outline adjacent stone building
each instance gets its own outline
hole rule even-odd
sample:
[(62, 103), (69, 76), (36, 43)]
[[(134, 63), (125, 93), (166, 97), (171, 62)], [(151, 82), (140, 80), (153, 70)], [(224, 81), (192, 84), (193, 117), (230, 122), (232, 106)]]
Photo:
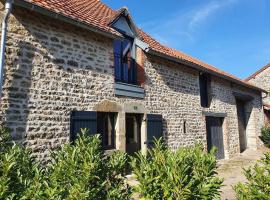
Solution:
[(126, 7), (116, 11), (97, 0), (84, 1), (80, 0), (14, 0), (12, 14), (9, 19), (6, 46), (6, 58), (4, 75), (3, 92), (1, 102), (1, 116), (2, 122), (11, 129), (14, 139), (25, 143), (39, 159), (44, 160), (48, 159), (49, 151), (54, 149), (65, 143), (76, 139), (78, 130), (85, 127), (89, 129), (89, 134), (101, 133), (104, 150), (121, 150), (132, 154), (140, 149), (144, 151), (153, 145), (153, 138), (162, 136), (170, 147), (174, 149), (184, 146), (191, 146), (198, 142), (202, 142), (208, 149), (214, 146), (218, 147), (217, 157), (221, 159), (236, 155), (247, 148), (257, 148), (259, 141), (260, 129), (263, 123), (262, 102), (262, 90), (220, 70), (187, 55), (163, 45), (136, 27)]
[(263, 93), (264, 115), (265, 113), (265, 122), (268, 123), (270, 122), (270, 64), (267, 64), (267, 65), (263, 67), (259, 70), (246, 79), (246, 81), (250, 83), (267, 91), (267, 93)]

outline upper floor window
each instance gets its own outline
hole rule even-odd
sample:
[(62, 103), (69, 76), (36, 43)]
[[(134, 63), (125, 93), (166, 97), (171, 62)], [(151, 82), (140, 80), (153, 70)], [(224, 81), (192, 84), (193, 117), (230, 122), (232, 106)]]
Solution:
[(122, 41), (120, 40), (115, 40), (114, 43), (114, 56), (115, 74), (115, 78), (116, 82), (120, 82), (137, 85), (137, 68), (135, 59), (136, 55), (135, 45), (133, 43), (133, 39), (126, 39)]
[(199, 75), (200, 94), (201, 105), (202, 107), (206, 107), (206, 108), (210, 107), (211, 97), (211, 78), (209, 74), (208, 74), (203, 73)]

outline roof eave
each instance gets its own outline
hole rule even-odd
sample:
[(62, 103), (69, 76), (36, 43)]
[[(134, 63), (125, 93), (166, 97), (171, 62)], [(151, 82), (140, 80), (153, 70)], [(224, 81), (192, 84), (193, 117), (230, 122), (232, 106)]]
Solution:
[(254, 73), (244, 80), (246, 82), (250, 81), (252, 79), (256, 78), (257, 74), (258, 75), (270, 67), (270, 63), (266, 65)]
[[(82, 22), (78, 20), (59, 13), (57, 13), (48, 9), (42, 7), (22, 0), (14, 0), (14, 5), (35, 11), (46, 16), (48, 16), (59, 20), (82, 28), (102, 35), (112, 39), (123, 39), (123, 37), (116, 34), (111, 33), (105, 30), (103, 30), (95, 26)], [(244, 86), (251, 89), (262, 92), (267, 93), (267, 91), (249, 84), (242, 83), (242, 82), (227, 76), (218, 73), (208, 69), (203, 68), (199, 65), (189, 61), (171, 56), (159, 52), (152, 49), (150, 49), (148, 53), (156, 56), (160, 57), (179, 63), (186, 65), (198, 70), (198, 71), (202, 71), (230, 81)]]
[(35, 11), (43, 15), (48, 16), (73, 25), (102, 35), (112, 39), (122, 39), (123, 37), (109, 32), (101, 29), (97, 27), (91, 25), (80, 21), (76, 19), (69, 17), (60, 13), (57, 13), (48, 9), (42, 7), (25, 1), (19, 0), (14, 0), (14, 5), (31, 10)]
[(255, 86), (248, 84), (242, 82), (227, 76), (220, 74), (209, 69), (203, 68), (202, 67), (202, 66), (186, 60), (170, 56), (166, 54), (156, 51), (152, 49), (151, 48), (148, 52), (149, 54), (163, 58), (178, 63), (188, 66), (192, 67), (192, 68), (202, 72), (205, 72), (218, 77), (225, 79), (237, 84), (241, 85), (250, 89), (251, 89), (262, 92), (267, 93), (267, 91), (261, 88), (259, 88)]

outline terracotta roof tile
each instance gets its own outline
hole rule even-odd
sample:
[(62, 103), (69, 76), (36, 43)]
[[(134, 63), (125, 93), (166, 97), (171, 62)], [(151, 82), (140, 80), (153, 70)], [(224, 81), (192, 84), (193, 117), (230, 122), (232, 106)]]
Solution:
[[(103, 3), (99, 0), (22, 0), (24, 1), (44, 8), (71, 18), (110, 33), (118, 36), (122, 35), (110, 27), (110, 23), (123, 12), (126, 8), (122, 8), (117, 11), (109, 7)], [(241, 84), (258, 90), (262, 90), (236, 77), (229, 74), (210, 65), (190, 56), (183, 53), (177, 50), (167, 47), (163, 45), (147, 34), (141, 30), (137, 29), (140, 37), (143, 41), (149, 44), (150, 48), (155, 51), (174, 58), (184, 60), (197, 65), (202, 68), (213, 72), (234, 80)]]

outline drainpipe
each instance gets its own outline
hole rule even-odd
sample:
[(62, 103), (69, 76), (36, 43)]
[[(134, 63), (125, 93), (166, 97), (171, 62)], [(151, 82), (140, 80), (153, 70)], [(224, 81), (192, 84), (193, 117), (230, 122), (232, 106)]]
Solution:
[(3, 78), (3, 71), (5, 60), (5, 47), (6, 43), (7, 25), (8, 19), (10, 15), (12, 7), (12, 0), (6, 0), (5, 5), (5, 10), (2, 23), (1, 34), (0, 58), (0, 103), (1, 101), (2, 94)]

